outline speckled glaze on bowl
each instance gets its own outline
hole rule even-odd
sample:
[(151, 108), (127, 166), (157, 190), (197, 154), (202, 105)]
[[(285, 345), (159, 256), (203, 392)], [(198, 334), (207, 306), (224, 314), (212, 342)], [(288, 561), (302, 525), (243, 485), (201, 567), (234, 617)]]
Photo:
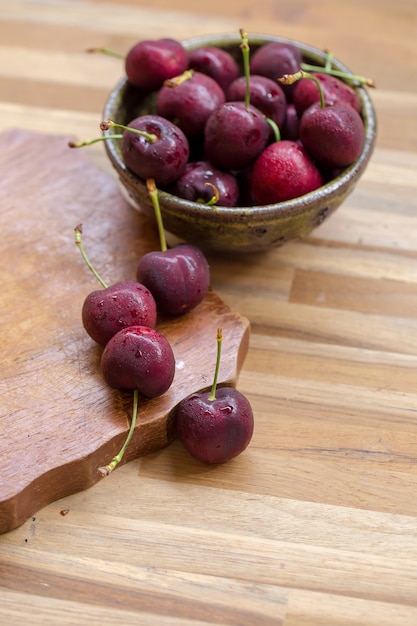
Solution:
[[(332, 214), (353, 190), (358, 180), (363, 173), (373, 152), (376, 138), (376, 117), (374, 107), (366, 89), (358, 86), (365, 129), (365, 141), (363, 150), (357, 161), (347, 168), (336, 178), (314, 191), (292, 200), (270, 205), (228, 208), (219, 206), (211, 207), (185, 200), (160, 190), (161, 210), (165, 229), (179, 239), (197, 244), (205, 251), (240, 252), (255, 252), (282, 245), (286, 242), (306, 236)], [(133, 118), (152, 110), (155, 96), (151, 94), (138, 98), (138, 93), (124, 78), (112, 89), (104, 108), (104, 118), (125, 124), (129, 123)], [(131, 172), (123, 163), (118, 140), (105, 140), (105, 145), (109, 158), (119, 177), (127, 196), (134, 206), (153, 218), (154, 213), (144, 181)], [(324, 65), (326, 54), (322, 51), (300, 42), (270, 35), (250, 34), (249, 41), (251, 53), (265, 43), (273, 41), (294, 44), (300, 49), (305, 62), (317, 65)], [(182, 42), (188, 50), (208, 45), (220, 47), (232, 53), (241, 62), (240, 35), (235, 33), (196, 37)], [(333, 68), (350, 72), (339, 60), (333, 59)]]

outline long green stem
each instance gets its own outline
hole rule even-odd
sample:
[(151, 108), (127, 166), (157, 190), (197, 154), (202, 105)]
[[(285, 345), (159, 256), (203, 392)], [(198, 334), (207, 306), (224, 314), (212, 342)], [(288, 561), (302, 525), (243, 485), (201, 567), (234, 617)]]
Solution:
[(148, 178), (146, 183), (150, 198), (152, 203), (157, 224), (160, 241), (161, 250), (166, 252), (167, 248), (167, 244), (160, 207), (158, 191), (155, 184), (155, 180), (152, 178)]
[(315, 72), (328, 74), (337, 77), (341, 78), (349, 82), (363, 84), (369, 87), (375, 87), (375, 83), (372, 79), (365, 77), (345, 72), (328, 67), (312, 65), (305, 63), (301, 63), (301, 70), (308, 72)]
[(71, 148), (80, 148), (86, 146), (88, 146), (101, 141), (105, 141), (111, 139), (120, 139), (124, 136), (121, 134), (114, 134), (110, 135), (101, 136), (88, 140), (86, 140), (78, 142), (70, 141), (68, 142), (68, 146)]
[(131, 422), (129, 431), (125, 441), (122, 447), (117, 455), (105, 466), (100, 467), (98, 471), (101, 475), (106, 476), (110, 474), (121, 461), (130, 442), (135, 428), (137, 419), (138, 403), (138, 390), (134, 390), (133, 395), (133, 409)]
[[(125, 131), (129, 131), (144, 137), (151, 143), (155, 143), (158, 139), (157, 135), (115, 122), (109, 119), (108, 119), (100, 123), (100, 128), (103, 132), (111, 129), (111, 128), (124, 130)], [(77, 142), (69, 141), (67, 145), (71, 148), (78, 148), (90, 145), (100, 141), (105, 141), (109, 139), (122, 139), (124, 134), (116, 133), (117, 134), (104, 135), (88, 140)]]
[(148, 132), (115, 122), (109, 119), (100, 122), (100, 128), (103, 132), (112, 128), (124, 130), (132, 132), (144, 137), (151, 143), (153, 143), (158, 140), (157, 135)]
[(108, 286), (95, 269), (88, 257), (85, 251), (82, 240), (82, 224), (75, 226), (75, 242), (78, 247), (85, 262), (93, 274), (104, 288)]
[(330, 70), (332, 65), (333, 57), (334, 59), (334, 54), (330, 51), (326, 50), (326, 57), (325, 68), (326, 70)]
[(242, 41), (240, 47), (242, 51), (243, 61), (243, 66), (246, 86), (244, 103), (246, 108), (248, 108), (250, 104), (250, 62), (249, 64), (250, 51), (247, 32), (242, 29), (241, 28), (240, 33)]
[(125, 55), (114, 50), (104, 47), (92, 47), (94, 48), (89, 48), (85, 51), (88, 53), (99, 53), (114, 57), (120, 59), (124, 60), (125, 59)]
[(222, 329), (218, 327), (217, 334), (217, 354), (215, 370), (213, 382), (211, 390), (208, 399), (213, 402), (216, 398), (217, 383), (220, 365), (221, 350), (222, 342)]

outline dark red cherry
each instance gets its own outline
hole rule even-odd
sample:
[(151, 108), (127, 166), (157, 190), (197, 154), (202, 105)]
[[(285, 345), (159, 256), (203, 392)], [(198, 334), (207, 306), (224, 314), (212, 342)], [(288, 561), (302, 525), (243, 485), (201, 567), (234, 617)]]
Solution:
[(138, 281), (147, 286), (153, 295), (159, 310), (171, 315), (178, 315), (189, 311), (202, 301), (208, 290), (210, 283), (210, 272), (208, 262), (200, 249), (190, 244), (180, 244), (170, 249), (151, 251), (140, 258), (136, 273)]
[(220, 365), (222, 340), (222, 328), (217, 330), (217, 354), (214, 375), (211, 390), (191, 394), (179, 403), (175, 415), (175, 426), (176, 434), (190, 454), (202, 462), (212, 464), (225, 462), (235, 457), (245, 449), (252, 438), (254, 423), (252, 408), (247, 398), (233, 387), (217, 388), (217, 382)]
[(166, 392), (172, 384), (175, 373), (175, 357), (171, 346), (166, 337), (156, 330), (143, 326), (131, 326), (120, 331), (110, 339), (104, 349), (101, 359), (101, 367), (104, 379), (109, 386), (116, 389), (129, 390), (136, 390), (148, 398), (154, 398)]
[(198, 394), (193, 394), (181, 401), (176, 413), (176, 434), (184, 446), (193, 457), (207, 464), (215, 464), (227, 462), (238, 455), (246, 449), (252, 437), (254, 428), (254, 421), (252, 409), (248, 399), (235, 388), (225, 387), (217, 389), (214, 401), (209, 398), (209, 391)]
[(84, 301), (82, 309), (82, 323), (89, 336), (100, 345), (104, 347), (117, 332), (124, 328), (135, 325), (142, 325), (154, 328), (156, 323), (157, 315), (155, 300), (149, 290), (143, 285), (133, 280), (124, 280), (105, 288), (91, 292)]
[(303, 114), (300, 121), (299, 133), (300, 139), (304, 147), (315, 160), (322, 165), (333, 168), (342, 168), (351, 164), (360, 156), (365, 140), (365, 131), (362, 119), (357, 111), (350, 106), (341, 102), (323, 107), (318, 102), (310, 106)]
[(169, 38), (163, 38), (151, 40), (143, 40), (133, 46), (128, 52), (125, 59), (125, 70), (128, 81), (133, 85), (147, 92), (153, 91), (160, 88), (164, 80), (180, 74), (185, 71), (188, 65), (188, 56), (187, 52), (181, 43), (176, 40)]
[(221, 206), (231, 207), (237, 205), (239, 198), (239, 185), (236, 178), (233, 174), (226, 172), (215, 167), (207, 161), (197, 161), (188, 163), (183, 173), (170, 190), (173, 194), (190, 201), (207, 204), (211, 202), (217, 194), (217, 200), (213, 203)]
[[(300, 50), (294, 45), (290, 43), (278, 42), (267, 42), (253, 52), (250, 62), (250, 70), (251, 74), (258, 74), (266, 76), (275, 81), (280, 77), (286, 74), (295, 74), (300, 68), (302, 58)], [(293, 90), (293, 85), (284, 85), (283, 89), (289, 99)]]
[[(279, 84), (266, 76), (256, 75), (251, 75), (249, 81), (249, 87), (250, 103), (258, 109), (267, 117), (272, 119), (280, 128), (285, 121), (287, 101), (283, 90)], [(245, 101), (247, 89), (246, 80), (245, 76), (241, 76), (231, 83), (226, 93), (228, 101)]]
[(361, 110), (361, 101), (356, 90), (339, 78), (328, 74), (313, 72), (314, 79), (306, 77), (299, 80), (294, 84), (294, 90), (292, 99), (296, 110), (299, 116), (314, 103), (320, 101), (320, 95), (319, 88), (315, 80), (319, 80), (325, 104), (335, 104), (340, 102), (350, 104), (359, 114)]
[(189, 66), (190, 68), (206, 74), (213, 78), (221, 87), (225, 91), (231, 82), (239, 76), (239, 67), (236, 61), (232, 55), (224, 49), (212, 46), (204, 46), (189, 52)]
[(152, 141), (147, 137), (124, 129), (121, 145), (121, 153), (126, 166), (143, 179), (153, 178), (158, 186), (163, 187), (172, 183), (181, 175), (184, 170), (189, 157), (189, 142), (181, 129), (170, 121), (160, 116), (148, 114), (139, 117), (131, 121), (127, 126), (154, 136)]
[(202, 136), (206, 122), (211, 113), (225, 100), (224, 92), (218, 83), (212, 78), (200, 72), (188, 71), (182, 75), (165, 82), (158, 93), (156, 101), (156, 113), (174, 122), (184, 133), (190, 141)]
[(238, 170), (247, 166), (256, 158), (265, 147), (270, 137), (270, 127), (261, 111), (252, 105), (247, 106), (241, 100), (232, 102), (226, 102), (215, 110), (208, 119), (205, 127), (204, 146), (206, 158), (218, 168), (228, 170)]

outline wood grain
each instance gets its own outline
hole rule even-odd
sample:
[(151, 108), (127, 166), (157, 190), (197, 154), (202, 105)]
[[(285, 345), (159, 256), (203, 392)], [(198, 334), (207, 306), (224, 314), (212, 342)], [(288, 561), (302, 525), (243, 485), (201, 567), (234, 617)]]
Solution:
[[(88, 1), (2, 0), (0, 24), (0, 131), (17, 127), (51, 135), (95, 136), (106, 94), (123, 73), (119, 61), (83, 54), (88, 46), (105, 46), (124, 51), (139, 38), (166, 35), (181, 37), (245, 29), (292, 37), (332, 51), (354, 71), (374, 78), (378, 87), (372, 93), (378, 117), (377, 147), (365, 175), (344, 205), (309, 237), (266, 254), (240, 259), (210, 257), (213, 288), (224, 303), (251, 322), (251, 342), (237, 385), (251, 401), (255, 415), (255, 436), (246, 452), (226, 466), (208, 468), (192, 460), (177, 442), (160, 451), (132, 461), (93, 487), (43, 507), (16, 530), (0, 536), (0, 622), (21, 625), (137, 624), (165, 626), (249, 626), (260, 623), (269, 626), (414, 626), (417, 622), (417, 318), (416, 314), (417, 256), (417, 7), (414, 0), (352, 0), (348, 2), (275, 0), (193, 3), (188, 0), (94, 0)], [(111, 254), (96, 230), (90, 234), (108, 279), (119, 263), (132, 268), (133, 258), (106, 230), (105, 241), (111, 240)], [(102, 146), (93, 146), (84, 157), (112, 177)], [(79, 258), (67, 270), (68, 281), (89, 282)], [(2, 316), (10, 320), (14, 314), (2, 289)], [(70, 204), (74, 213), (90, 211), (81, 197)], [(38, 175), (44, 181), (47, 175), (38, 159)], [(2, 211), (13, 206), (12, 198), (2, 201)], [(30, 335), (30, 319), (24, 327), (23, 339)], [(22, 360), (22, 367), (34, 367), (34, 362)]]
[[(135, 277), (134, 261), (151, 249), (159, 249), (153, 226), (143, 215), (129, 207), (114, 181), (87, 160), (82, 152), (71, 153), (67, 137), (17, 131), (11, 131), (0, 136), (0, 167), (3, 177), (0, 187), (0, 201), (2, 205), (2, 264), (6, 272), (3, 288), (5, 311), (1, 326), (3, 338), (1, 358), (2, 438), (0, 447), (3, 469), (0, 497), (0, 533), (10, 531), (52, 501), (93, 485), (100, 479), (98, 468), (108, 463), (118, 451), (127, 435), (133, 395), (108, 389), (100, 374), (101, 349), (86, 335), (81, 322), (81, 307), (87, 294), (100, 287), (83, 263), (75, 245), (74, 227), (85, 220), (85, 243), (95, 268), (103, 266), (108, 274), (119, 275), (118, 280)], [(158, 318), (157, 328), (168, 340), (174, 352), (176, 366), (173, 384), (163, 396), (150, 400), (140, 398), (137, 426), (122, 463), (165, 447), (172, 439), (172, 415), (179, 402), (189, 394), (210, 388), (215, 365), (217, 329), (221, 327), (224, 339), (218, 384), (235, 386), (248, 348), (249, 322), (228, 308), (211, 289), (203, 301), (186, 315)], [(38, 154), (42, 156), (42, 172), (38, 166)], [(99, 245), (90, 245), (95, 238), (99, 239)], [(107, 267), (112, 256), (114, 267)]]

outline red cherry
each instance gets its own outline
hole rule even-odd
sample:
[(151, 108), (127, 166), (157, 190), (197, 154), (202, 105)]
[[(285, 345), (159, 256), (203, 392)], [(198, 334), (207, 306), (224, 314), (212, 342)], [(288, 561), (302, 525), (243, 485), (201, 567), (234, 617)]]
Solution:
[(230, 83), (239, 76), (239, 67), (236, 61), (232, 55), (224, 49), (213, 46), (204, 46), (189, 52), (189, 67), (212, 77), (221, 87), (225, 91)]
[(312, 157), (322, 165), (334, 168), (346, 167), (355, 161), (361, 153), (365, 139), (365, 131), (362, 119), (355, 109), (348, 105), (340, 102), (335, 104), (321, 107), (319, 103), (315, 103), (304, 112), (300, 120), (299, 131), (300, 140)]
[(252, 408), (247, 398), (236, 389), (228, 387), (218, 388), (214, 401), (209, 398), (210, 391), (191, 395), (180, 403), (176, 416), (176, 429), (178, 437), (190, 454), (202, 462), (210, 464), (224, 463), (240, 454), (248, 445), (252, 437), (254, 426)]
[(186, 72), (183, 76), (177, 77), (172, 82), (167, 80), (158, 92), (156, 103), (156, 113), (175, 123), (184, 133), (190, 141), (202, 136), (206, 122), (211, 113), (225, 100), (224, 92), (218, 83), (211, 77), (200, 72)]
[[(160, 116), (150, 114), (139, 117), (131, 121), (127, 126), (147, 134), (143, 135), (124, 129), (121, 145), (121, 152), (126, 166), (143, 179), (153, 178), (158, 186), (163, 187), (172, 183), (183, 173), (189, 157), (189, 142), (180, 128), (168, 120)], [(152, 142), (146, 135), (155, 136)]]
[(197, 459), (205, 463), (212, 464), (223, 463), (235, 457), (246, 449), (252, 437), (254, 428), (254, 420), (251, 406), (247, 398), (233, 387), (216, 388), (220, 362), (222, 339), (222, 331), (219, 327), (217, 335), (217, 354), (215, 372), (211, 390), (192, 394), (180, 402), (177, 408), (175, 419), (176, 434), (187, 450)]
[[(285, 120), (287, 102), (286, 97), (282, 88), (277, 82), (265, 76), (259, 75), (251, 75), (249, 82), (250, 103), (262, 112), (266, 117), (271, 118), (280, 128)], [(232, 82), (227, 91), (227, 99), (231, 101), (245, 100), (247, 90), (246, 79), (243, 75)]]
[(208, 290), (210, 282), (210, 273), (209, 266), (205, 257), (200, 249), (190, 244), (180, 244), (170, 249), (152, 251), (142, 256), (137, 267), (137, 277), (140, 282), (148, 287), (156, 301), (158, 309), (172, 315), (179, 315), (189, 311), (202, 301)]
[[(300, 67), (302, 59), (300, 50), (295, 46), (290, 43), (272, 42), (268, 42), (259, 47), (252, 55), (250, 62), (250, 70), (251, 74), (258, 74), (266, 76), (275, 81), (280, 77), (286, 74), (292, 74), (298, 71)], [(289, 99), (295, 86), (292, 85), (284, 85), (283, 89)]]
[(236, 177), (230, 173), (216, 168), (207, 161), (195, 161), (187, 164), (184, 172), (174, 184), (170, 192), (178, 196), (190, 201), (210, 204), (214, 197), (217, 196), (215, 203), (216, 205), (229, 207), (236, 206), (239, 200), (239, 185)]
[(172, 348), (165, 336), (153, 329), (142, 326), (131, 326), (120, 331), (110, 339), (103, 351), (101, 359), (101, 367), (104, 379), (109, 386), (116, 389), (135, 390), (148, 398), (154, 398), (166, 392), (173, 382), (175, 371), (175, 358)]
[(255, 107), (251, 105), (247, 106), (242, 101), (224, 102), (213, 112), (207, 121), (205, 131), (204, 147), (207, 159), (218, 168), (228, 170), (237, 170), (247, 166), (256, 158), (265, 147), (269, 139), (271, 130), (263, 114)]
[(114, 284), (106, 288), (93, 291), (85, 299), (82, 309), (82, 320), (84, 328), (90, 337), (100, 345), (104, 347), (114, 334), (124, 328), (135, 325), (142, 325), (154, 328), (156, 322), (157, 314), (155, 301), (150, 291), (143, 285), (133, 280), (125, 280)]
[(286, 140), (282, 140), (269, 145), (256, 160), (253, 166), (251, 176), (251, 191), (254, 202), (262, 205), (271, 204), (288, 200), (301, 196), (321, 186), (322, 182), (322, 177), (318, 169), (314, 164), (304, 148), (297, 142)]
[(349, 85), (338, 77), (318, 72), (313, 72), (314, 79), (307, 77), (301, 79), (295, 83), (293, 94), (293, 102), (298, 115), (301, 116), (304, 111), (314, 103), (320, 101), (320, 96), (319, 87), (315, 80), (319, 81), (325, 104), (335, 104), (340, 102), (350, 104), (359, 114), (361, 110), (361, 101), (357, 92)]
[(187, 52), (181, 43), (171, 38), (163, 38), (152, 40), (143, 40), (133, 46), (128, 52), (125, 59), (125, 71), (129, 82), (133, 85), (147, 92), (159, 89), (165, 80), (180, 74), (185, 71), (188, 65), (188, 56)]

